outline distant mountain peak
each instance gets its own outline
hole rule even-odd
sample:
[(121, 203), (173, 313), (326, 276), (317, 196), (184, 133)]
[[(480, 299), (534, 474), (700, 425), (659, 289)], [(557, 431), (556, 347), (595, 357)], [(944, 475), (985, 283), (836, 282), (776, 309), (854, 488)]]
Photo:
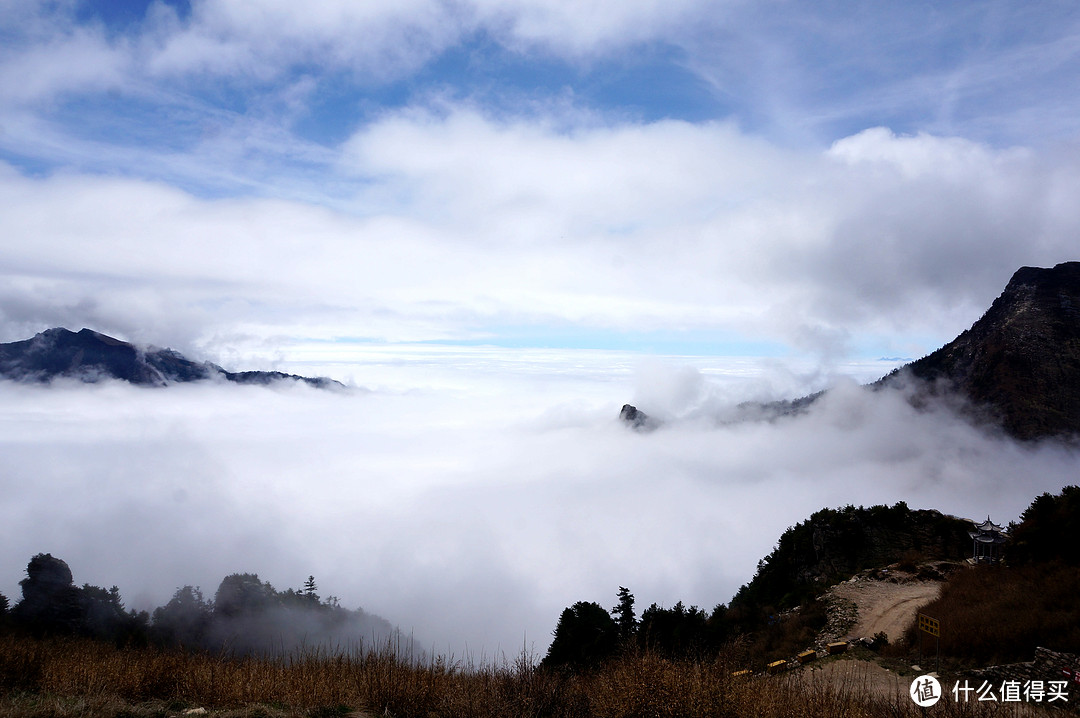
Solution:
[[(914, 388), (912, 403), (922, 405), (931, 400), (945, 400), (979, 423), (1000, 427), (1008, 434), (1023, 441), (1050, 438), (1080, 439), (1080, 262), (1070, 261), (1049, 268), (1021, 267), (983, 316), (955, 339), (929, 355), (901, 367), (870, 385), (876, 389), (908, 386)], [(765, 403), (748, 402), (735, 407), (724, 423), (792, 416), (806, 412), (825, 391), (794, 400)], [(628, 425), (639, 428), (643, 412), (627, 404), (619, 416)]]
[(954, 393), (962, 397), (986, 419), (999, 423), (1007, 432), (1020, 440), (1080, 434), (1080, 262), (1065, 262), (1050, 268), (1024, 267), (1016, 271), (1007, 286), (982, 317), (950, 343), (877, 383), (884, 386), (903, 376), (912, 376), (924, 381), (932, 394)]
[(58, 378), (67, 378), (90, 382), (115, 379), (143, 386), (165, 386), (175, 383), (206, 380), (220, 380), (246, 384), (267, 384), (285, 380), (298, 381), (319, 388), (342, 386), (339, 382), (326, 378), (312, 378), (276, 372), (256, 371), (230, 372), (210, 362), (194, 362), (173, 349), (137, 346), (87, 328), (74, 332), (62, 327), (46, 329), (29, 339), (0, 345), (0, 377), (17, 381), (45, 383)]

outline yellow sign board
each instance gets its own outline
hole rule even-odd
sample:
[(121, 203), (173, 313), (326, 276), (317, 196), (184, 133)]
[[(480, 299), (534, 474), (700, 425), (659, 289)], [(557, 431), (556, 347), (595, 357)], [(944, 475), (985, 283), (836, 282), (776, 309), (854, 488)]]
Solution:
[(938, 620), (920, 613), (918, 616), (918, 629), (936, 637), (940, 637), (940, 624)]

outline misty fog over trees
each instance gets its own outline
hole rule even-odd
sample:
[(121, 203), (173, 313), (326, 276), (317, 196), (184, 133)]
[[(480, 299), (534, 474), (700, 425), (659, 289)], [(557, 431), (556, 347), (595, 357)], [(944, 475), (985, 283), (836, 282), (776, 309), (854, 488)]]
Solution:
[(10, 599), (0, 594), (0, 614), (4, 627), (26, 632), (35, 636), (81, 636), (112, 642), (119, 646), (157, 645), (237, 654), (285, 654), (300, 647), (342, 651), (362, 651), (393, 638), (397, 631), (384, 619), (359, 609), (351, 610), (342, 607), (335, 596), (320, 597), (314, 577), (310, 575), (300, 588), (280, 591), (251, 572), (226, 575), (210, 600), (199, 587), (180, 586), (169, 601), (151, 612), (126, 609), (118, 587), (106, 589), (88, 584), (78, 587), (66, 562), (47, 553), (33, 556), (26, 567), (26, 577), (19, 582), (22, 596), (12, 607)]
[[(673, 659), (707, 659), (719, 654), (764, 656), (781, 655), (793, 645), (808, 645), (826, 622), (826, 607), (817, 599), (825, 588), (866, 568), (931, 560), (960, 560), (969, 550), (968, 521), (927, 510), (913, 510), (902, 501), (894, 505), (820, 510), (782, 533), (773, 551), (759, 562), (756, 574), (727, 604), (719, 603), (710, 611), (680, 601), (668, 609), (654, 602), (637, 616), (635, 595), (625, 586), (618, 587), (616, 605), (609, 609), (593, 601), (579, 601), (562, 610), (541, 667), (561, 671), (592, 670), (617, 657), (637, 652)], [(43, 552), (30, 558), (17, 603), (0, 594), (0, 629), (37, 637), (78, 636), (111, 642), (120, 647), (157, 646), (235, 655), (288, 655), (299, 648), (354, 653), (395, 645), (413, 656), (420, 656), (388, 621), (358, 609), (345, 609), (334, 596), (322, 597), (312, 575), (298, 588), (279, 590), (250, 572), (227, 575), (210, 598), (199, 587), (181, 586), (167, 603), (149, 612), (126, 609), (118, 587), (76, 586), (72, 571), (65, 561)], [(1032, 579), (1021, 571), (1030, 569), (1061, 587), (1075, 583), (1076, 553), (1068, 549), (1080, 525), (1080, 487), (1067, 486), (1057, 495), (1045, 493), (1033, 500), (1018, 522), (1010, 523), (1006, 555), (1016, 574), (1028, 582), (1021, 590), (1030, 594)], [(1072, 633), (1056, 626), (1030, 598), (1025, 599), (1030, 626), (1012, 621), (1013, 633), (1001, 643), (1014, 655), (1027, 655), (1038, 645), (1068, 644)], [(979, 589), (978, 599), (1005, 593), (1009, 575), (997, 573), (994, 593)], [(979, 601), (965, 596), (963, 610), (979, 612)]]

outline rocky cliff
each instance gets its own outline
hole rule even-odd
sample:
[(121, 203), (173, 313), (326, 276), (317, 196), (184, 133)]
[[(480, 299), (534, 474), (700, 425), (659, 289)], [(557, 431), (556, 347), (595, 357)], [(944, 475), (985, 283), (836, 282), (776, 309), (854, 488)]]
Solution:
[(938, 396), (956, 395), (965, 399), (969, 412), (980, 420), (997, 423), (1013, 436), (1022, 439), (1080, 435), (1080, 262), (1067, 262), (1048, 269), (1026, 267), (1019, 269), (983, 317), (949, 344), (878, 382), (879, 387), (915, 378), (923, 382), (927, 395)]

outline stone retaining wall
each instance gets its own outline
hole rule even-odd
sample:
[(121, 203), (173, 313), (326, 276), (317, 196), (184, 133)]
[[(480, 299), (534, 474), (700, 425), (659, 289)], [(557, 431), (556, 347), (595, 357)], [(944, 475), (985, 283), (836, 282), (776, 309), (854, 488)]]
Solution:
[[(1000, 665), (968, 672), (966, 675), (975, 680), (988, 681), (992, 684), (998, 685), (1007, 680), (1025, 682), (1034, 680), (1043, 681), (1068, 681), (1069, 703), (1080, 702), (1080, 678), (1077, 674), (1080, 669), (1080, 655), (1054, 651), (1041, 647), (1037, 647), (1033, 661), (1020, 663)], [(1068, 670), (1072, 675), (1065, 675)]]

